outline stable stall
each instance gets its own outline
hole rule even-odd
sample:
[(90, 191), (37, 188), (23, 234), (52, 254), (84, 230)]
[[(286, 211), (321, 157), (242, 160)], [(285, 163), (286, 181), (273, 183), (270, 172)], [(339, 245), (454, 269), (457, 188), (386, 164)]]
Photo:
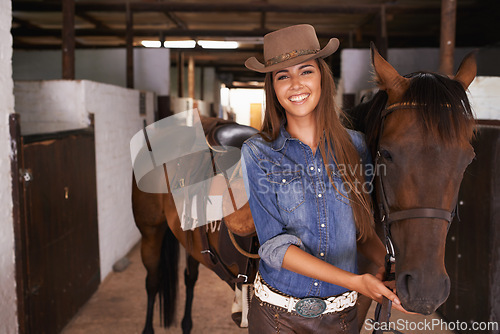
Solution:
[(18, 149), (14, 160), (17, 165), (13, 170), (17, 173), (17, 197), (20, 214), (16, 222), (16, 262), (20, 271), (18, 279), (23, 296), (20, 313), (25, 319), (28, 332), (58, 333), (96, 290), (101, 281), (112, 269), (113, 264), (123, 257), (139, 239), (139, 233), (135, 227), (130, 203), (132, 175), (129, 147), (130, 137), (154, 119), (154, 94), (90, 81), (55, 81), (15, 82), (16, 114), (11, 116), (11, 133)]

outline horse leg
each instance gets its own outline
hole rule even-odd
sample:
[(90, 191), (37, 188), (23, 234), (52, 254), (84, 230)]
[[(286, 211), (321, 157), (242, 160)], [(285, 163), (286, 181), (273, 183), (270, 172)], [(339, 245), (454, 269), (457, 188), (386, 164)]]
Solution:
[(160, 284), (160, 274), (159, 270), (161, 257), (161, 248), (163, 236), (165, 228), (163, 227), (149, 227), (141, 229), (142, 236), (141, 245), (141, 255), (143, 264), (147, 272), (145, 283), (146, 283), (147, 301), (147, 310), (145, 326), (142, 333), (145, 334), (154, 334), (153, 323), (153, 317), (154, 305), (157, 293), (158, 293)]
[(184, 315), (181, 325), (184, 334), (190, 334), (192, 327), (192, 305), (194, 294), (194, 287), (198, 277), (199, 262), (189, 255), (187, 258), (187, 263), (186, 268), (184, 274), (184, 278), (186, 289), (186, 301)]
[(177, 285), (177, 272), (179, 248), (179, 244), (166, 223), (159, 226), (155, 226), (141, 227), (142, 238), (141, 249), (141, 254), (143, 263), (147, 271), (146, 281), (147, 301), (147, 310), (146, 321), (143, 334), (153, 334), (153, 314), (156, 295), (159, 294), (160, 310), (160, 317), (164, 327), (170, 326), (173, 320), (175, 308)]

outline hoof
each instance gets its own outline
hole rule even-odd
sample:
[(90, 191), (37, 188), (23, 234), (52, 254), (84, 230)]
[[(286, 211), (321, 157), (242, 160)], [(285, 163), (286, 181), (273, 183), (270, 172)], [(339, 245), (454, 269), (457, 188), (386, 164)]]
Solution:
[(241, 328), (242, 312), (234, 312), (236, 313), (232, 313), (231, 316), (232, 320), (234, 321), (237, 326)]
[(142, 333), (143, 334), (154, 334), (154, 332), (153, 328), (145, 328)]

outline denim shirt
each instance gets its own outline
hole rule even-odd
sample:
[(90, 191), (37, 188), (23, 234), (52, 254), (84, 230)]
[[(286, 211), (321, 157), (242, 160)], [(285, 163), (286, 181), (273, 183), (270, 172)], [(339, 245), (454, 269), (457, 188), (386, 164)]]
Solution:
[[(322, 156), (318, 148), (314, 154), (309, 146), (294, 138), (282, 126), (278, 138), (272, 142), (267, 142), (259, 135), (253, 136), (244, 143), (242, 149), (242, 170), (247, 194), (260, 245), (259, 254), (261, 258), (259, 270), (265, 282), (284, 293), (298, 298), (309, 297), (327, 297), (346, 292), (346, 288), (304, 276), (282, 268), (283, 259), (289, 245), (295, 245), (310, 254), (346, 271), (357, 273), (356, 227), (347, 192), (338, 170), (332, 162), (332, 178), (336, 188), (340, 190), (342, 195), (332, 186), (324, 167)], [(371, 159), (362, 134), (354, 131), (348, 130), (353, 142), (359, 153), (367, 171), (372, 170)]]

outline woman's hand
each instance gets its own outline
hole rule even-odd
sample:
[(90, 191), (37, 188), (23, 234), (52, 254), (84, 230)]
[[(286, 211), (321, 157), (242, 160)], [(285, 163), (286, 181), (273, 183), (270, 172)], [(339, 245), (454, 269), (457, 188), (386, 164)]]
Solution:
[[(374, 300), (379, 303), (382, 303), (383, 295), (387, 298), (392, 301), (394, 308), (404, 313), (409, 314), (414, 314), (414, 313), (406, 311), (401, 305), (400, 301), (396, 294), (387, 287), (384, 284), (381, 280), (374, 276), (370, 274), (364, 274), (362, 275), (358, 275), (355, 283), (357, 287), (354, 290)], [(377, 275), (381, 274), (381, 270)]]
[(346, 287), (347, 289), (356, 291), (378, 302), (382, 302), (382, 296), (386, 297), (392, 301), (394, 308), (399, 310), (405, 313), (409, 313), (402, 307), (400, 302), (395, 293), (385, 286), (383, 282), (371, 274), (357, 275), (343, 270), (325, 262), (302, 250), (294, 245), (290, 245), (285, 253), (282, 268), (310, 277), (341, 286)]

